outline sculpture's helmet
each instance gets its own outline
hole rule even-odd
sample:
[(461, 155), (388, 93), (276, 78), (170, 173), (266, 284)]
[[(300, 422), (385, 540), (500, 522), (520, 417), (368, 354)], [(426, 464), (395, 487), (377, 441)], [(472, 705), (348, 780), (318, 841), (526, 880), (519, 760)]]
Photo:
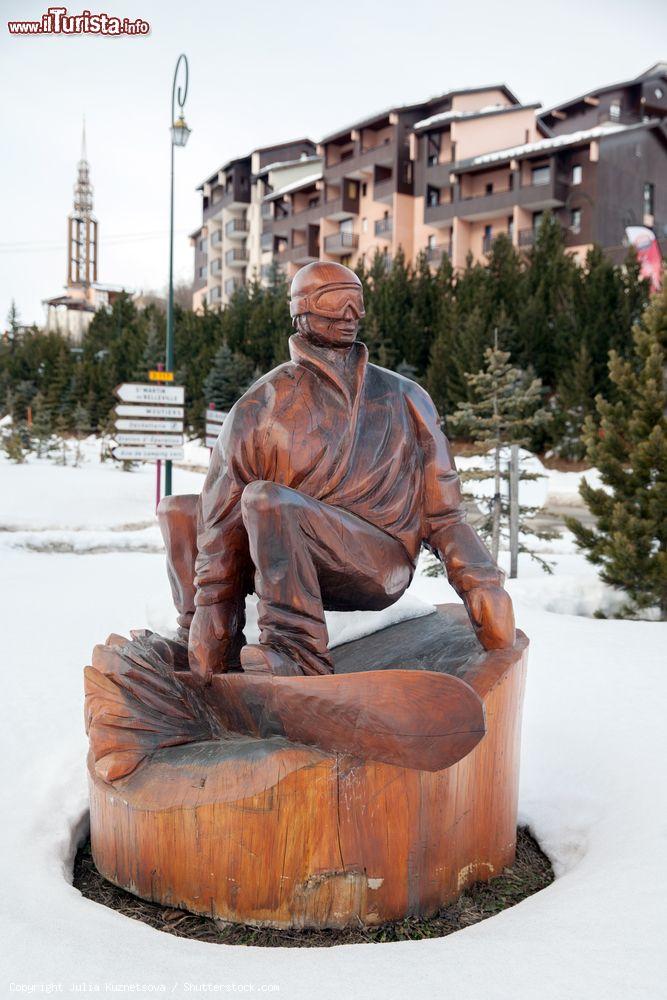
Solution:
[(305, 266), (298, 271), (292, 282), (290, 292), (290, 311), (292, 318), (310, 312), (330, 318), (342, 318), (349, 306), (359, 320), (365, 315), (363, 300), (363, 289), (359, 277), (350, 269), (335, 262), (316, 261)]

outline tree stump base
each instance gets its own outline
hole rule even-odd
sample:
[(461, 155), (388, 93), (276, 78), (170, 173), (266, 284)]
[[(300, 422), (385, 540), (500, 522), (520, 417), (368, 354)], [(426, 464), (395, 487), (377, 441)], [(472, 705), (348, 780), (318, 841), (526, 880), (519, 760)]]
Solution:
[(423, 770), (293, 743), (281, 736), (232, 735), (158, 748), (125, 777), (105, 781), (92, 752), (89, 759), (92, 852), (98, 870), (110, 881), (145, 899), (230, 921), (281, 928), (339, 928), (358, 922), (369, 925), (433, 913), (476, 881), (487, 880), (513, 862), (515, 850), (521, 713), (528, 643), (520, 631), (513, 650), (483, 652), (461, 607), (452, 604), (427, 617), (404, 622), (333, 650), (336, 674), (392, 669), (431, 670), (464, 680), (480, 698), (486, 712), (486, 734), (461, 760), (441, 770)]

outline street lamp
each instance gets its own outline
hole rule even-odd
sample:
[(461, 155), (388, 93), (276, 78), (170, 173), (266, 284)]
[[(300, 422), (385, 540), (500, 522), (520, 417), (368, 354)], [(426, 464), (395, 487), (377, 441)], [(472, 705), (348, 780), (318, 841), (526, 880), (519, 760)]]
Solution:
[[(191, 130), (187, 125), (183, 113), (188, 87), (189, 71), (187, 57), (182, 53), (177, 61), (173, 77), (170, 126), (171, 138), (170, 230), (169, 235), (169, 275), (166, 340), (166, 371), (172, 372), (174, 367), (173, 291), (173, 246), (174, 224), (174, 147), (184, 147), (187, 143)], [(165, 483), (164, 496), (170, 496), (172, 491), (172, 461), (165, 461)], [(177, 86), (180, 67), (183, 66), (183, 84)], [(176, 103), (178, 103), (179, 115), (176, 119)]]

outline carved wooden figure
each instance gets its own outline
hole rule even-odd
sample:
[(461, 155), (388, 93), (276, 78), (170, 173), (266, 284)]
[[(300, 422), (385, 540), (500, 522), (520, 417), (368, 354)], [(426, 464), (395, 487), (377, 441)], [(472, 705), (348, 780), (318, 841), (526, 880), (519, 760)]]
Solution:
[[(169, 497), (158, 509), (179, 628), (175, 641), (142, 630), (97, 647), (85, 676), (93, 856), (102, 874), (142, 896), (228, 919), (281, 926), (341, 926), (359, 920), (369, 923), (432, 912), (478, 878), (487, 878), (512, 861), (515, 841), (519, 735), (527, 640), (517, 633), (501, 573), (465, 519), (456, 470), (430, 398), (416, 383), (371, 364), (355, 334), (365, 309), (357, 275), (341, 265), (317, 262), (302, 269), (292, 283), (291, 309), (296, 331), (290, 342), (291, 360), (263, 377), (246, 392), (225, 421), (201, 496)], [(409, 584), (422, 543), (440, 556), (467, 612), (452, 606), (329, 651), (324, 610), (382, 609), (397, 601)], [(247, 646), (243, 636), (245, 596), (254, 591), (259, 599), (260, 643)]]

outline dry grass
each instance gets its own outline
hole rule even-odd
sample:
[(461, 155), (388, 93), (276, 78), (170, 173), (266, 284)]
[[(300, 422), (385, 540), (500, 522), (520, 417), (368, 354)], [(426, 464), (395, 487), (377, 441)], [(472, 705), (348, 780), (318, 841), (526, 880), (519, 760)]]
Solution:
[(442, 937), (492, 916), (518, 903), (549, 885), (555, 878), (550, 863), (526, 828), (520, 828), (517, 833), (517, 852), (514, 864), (488, 883), (478, 883), (466, 891), (457, 902), (445, 907), (430, 918), (409, 917), (401, 921), (369, 928), (361, 925), (339, 930), (279, 930), (226, 923), (142, 900), (108, 882), (97, 871), (92, 860), (89, 841), (81, 847), (75, 860), (73, 884), (86, 897), (167, 933), (212, 943), (272, 947), (324, 947), (355, 943), (372, 943)]

